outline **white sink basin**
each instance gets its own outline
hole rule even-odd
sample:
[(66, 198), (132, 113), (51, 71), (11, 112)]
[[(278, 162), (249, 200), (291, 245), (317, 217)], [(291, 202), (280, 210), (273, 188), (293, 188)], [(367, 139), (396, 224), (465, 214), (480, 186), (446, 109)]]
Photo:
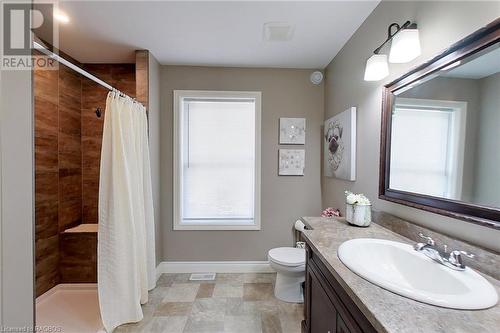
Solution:
[(468, 267), (463, 271), (456, 271), (435, 262), (423, 254), (415, 251), (411, 245), (380, 239), (366, 239), (360, 238), (344, 242), (338, 249), (338, 255), (341, 261), (352, 271), (369, 281), (381, 287), (403, 296), (426, 303), (449, 308), (474, 310), (487, 308), (496, 305), (498, 298), (497, 292), (491, 284), (480, 275)]

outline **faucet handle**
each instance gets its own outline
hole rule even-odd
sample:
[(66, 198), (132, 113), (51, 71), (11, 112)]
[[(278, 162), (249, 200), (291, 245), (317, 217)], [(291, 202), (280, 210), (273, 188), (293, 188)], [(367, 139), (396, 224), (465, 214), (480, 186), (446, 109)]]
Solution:
[(474, 254), (466, 252), (466, 251), (459, 250), (455, 250), (450, 253), (449, 257), (448, 262), (454, 266), (463, 269), (465, 269), (465, 265), (463, 264), (462, 255), (464, 255), (469, 258), (474, 258), (475, 256)]
[(475, 257), (475, 255), (471, 253), (469, 253), (465, 251), (459, 250), (461, 251), (452, 251), (454, 252), (458, 252), (462, 255), (464, 255), (471, 259)]
[(435, 241), (429, 236), (427, 236), (421, 233), (419, 233), (419, 237), (426, 240), (426, 243), (431, 246), (434, 246), (435, 245)]

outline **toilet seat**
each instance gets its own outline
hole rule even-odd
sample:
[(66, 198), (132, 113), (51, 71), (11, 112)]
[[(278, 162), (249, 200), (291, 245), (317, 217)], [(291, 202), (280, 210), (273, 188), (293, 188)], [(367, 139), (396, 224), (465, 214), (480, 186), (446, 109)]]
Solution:
[(293, 267), (300, 266), (305, 264), (306, 258), (305, 249), (300, 248), (286, 247), (276, 248), (272, 249), (268, 252), (268, 256), (270, 260), (276, 263), (284, 266)]

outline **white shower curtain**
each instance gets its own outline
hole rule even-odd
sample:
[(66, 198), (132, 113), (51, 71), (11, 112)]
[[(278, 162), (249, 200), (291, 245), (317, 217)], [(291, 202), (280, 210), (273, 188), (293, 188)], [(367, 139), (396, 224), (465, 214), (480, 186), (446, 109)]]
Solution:
[(106, 331), (111, 332), (121, 324), (140, 321), (143, 317), (141, 305), (148, 301), (148, 291), (155, 287), (155, 249), (154, 221), (149, 152), (147, 118), (144, 106), (127, 97), (121, 97), (118, 93), (110, 92), (107, 97), (101, 155), (99, 194), (98, 268), (98, 288), (101, 317)]

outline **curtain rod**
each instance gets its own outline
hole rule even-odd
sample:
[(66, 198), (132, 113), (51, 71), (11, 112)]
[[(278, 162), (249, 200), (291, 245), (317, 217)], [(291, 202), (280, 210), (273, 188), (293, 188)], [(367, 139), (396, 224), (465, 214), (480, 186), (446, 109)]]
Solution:
[(69, 61), (63, 58), (57, 54), (49, 50), (38, 42), (34, 41), (33, 43), (35, 49), (54, 59), (60, 63), (77, 72), (95, 82), (108, 89), (109, 90), (117, 92), (124, 96), (128, 97), (134, 100), (136, 100), (131, 97), (120, 91), (104, 81), (95, 76)]

